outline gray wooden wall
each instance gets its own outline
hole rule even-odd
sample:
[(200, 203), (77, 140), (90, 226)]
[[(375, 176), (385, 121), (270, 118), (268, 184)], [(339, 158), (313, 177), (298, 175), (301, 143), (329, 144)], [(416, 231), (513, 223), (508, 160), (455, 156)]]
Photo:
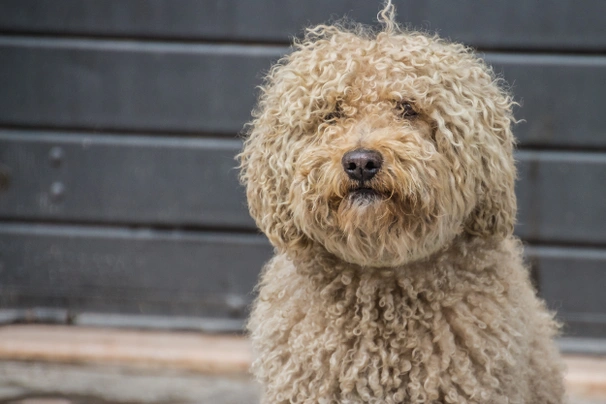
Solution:
[[(233, 157), (241, 144), (236, 135), (248, 119), (263, 72), (288, 49), (289, 39), (307, 25), (346, 15), (371, 24), (379, 7), (378, 1), (358, 0), (145, 0), (2, 0), (0, 8), (0, 318), (5, 321), (20, 319), (90, 323), (103, 322), (227, 329), (240, 327), (258, 272), (272, 251), (247, 214), (243, 192), (238, 184)], [(541, 293), (566, 323), (568, 336), (606, 338), (606, 66), (606, 2), (599, 0), (554, 0), (486, 2), (467, 0), (396, 1), (401, 21), (477, 47), (511, 85), (521, 106), (516, 117), (526, 120), (514, 129), (519, 140), (519, 223), (516, 232), (525, 240)]]

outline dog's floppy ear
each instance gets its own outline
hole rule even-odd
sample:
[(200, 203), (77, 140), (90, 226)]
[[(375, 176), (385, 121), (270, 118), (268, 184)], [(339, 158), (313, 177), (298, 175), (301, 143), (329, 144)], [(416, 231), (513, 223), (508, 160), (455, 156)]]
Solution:
[(440, 84), (432, 90), (432, 109), (431, 116), (434, 120), (437, 137), (443, 146), (450, 142), (451, 147), (443, 147), (442, 153), (455, 163), (452, 168), (458, 184), (465, 184), (466, 201), (475, 201), (475, 206), (466, 206), (471, 212), (463, 220), (464, 231), (472, 236), (487, 237), (496, 236), (507, 237), (513, 233), (516, 213), (516, 200), (514, 188), (516, 175), (513, 153), (515, 142), (510, 126), (517, 121), (513, 118), (512, 107), (516, 104), (508, 93), (505, 82), (494, 74), (493, 70), (469, 48), (436, 40), (431, 46), (432, 54), (443, 56), (430, 64), (440, 78)]
[(465, 224), (465, 230), (470, 234), (482, 237), (497, 236), (506, 237), (512, 234), (514, 229), (517, 207), (515, 191), (516, 170), (513, 155), (513, 150), (515, 141), (510, 128), (512, 119), (510, 110), (511, 102), (508, 97), (504, 97), (500, 108), (498, 103), (488, 103), (489, 107), (484, 107), (484, 119), (490, 124), (484, 125), (486, 129), (484, 133), (479, 134), (478, 144), (480, 153), (476, 161), (479, 171), (476, 186), (477, 204)]
[[(506, 90), (504, 82), (495, 76), (492, 70), (468, 48), (446, 46), (441, 41), (434, 45), (433, 53), (443, 54), (448, 62), (438, 62), (435, 66), (441, 74), (442, 84), (434, 91), (432, 104), (437, 133), (443, 138), (450, 139), (452, 148), (443, 151), (456, 163), (453, 167), (457, 176), (465, 177), (465, 182), (472, 186), (465, 191), (472, 193), (475, 206), (467, 206), (471, 211), (463, 221), (464, 231), (471, 235), (482, 237), (500, 236), (507, 237), (513, 233), (516, 213), (516, 200), (514, 188), (516, 175), (513, 153), (515, 142), (511, 129), (514, 120), (511, 108), (516, 104)], [(458, 57), (453, 59), (453, 48)]]
[[(309, 69), (307, 57), (299, 57), (293, 60), (298, 51), (285, 56), (272, 66), (261, 86), (258, 103), (252, 113), (254, 119), (246, 127), (246, 134), (243, 150), (238, 156), (241, 171), (240, 176), (241, 183), (245, 185), (249, 210), (259, 228), (280, 252), (288, 252), (291, 257), (311, 245), (309, 238), (296, 226), (292, 209), (291, 192), (300, 148), (306, 141), (298, 142), (310, 128), (310, 117), (314, 108), (313, 97), (301, 90), (309, 78), (300, 72)], [(313, 32), (309, 30), (308, 35), (327, 35), (328, 26)]]
[(488, 158), (482, 161), (485, 173), (478, 186), (478, 203), (468, 218), (465, 224), (466, 233), (482, 237), (496, 236), (507, 237), (513, 233), (516, 213), (516, 199), (514, 191), (515, 170), (511, 156), (503, 156), (503, 160), (512, 160), (508, 162), (503, 161), (495, 163)]
[(249, 210), (257, 225), (275, 247), (280, 251), (300, 249), (307, 244), (308, 239), (294, 224), (293, 216), (288, 203), (289, 193), (295, 165), (293, 161), (287, 161), (291, 156), (285, 148), (289, 145), (284, 141), (285, 135), (277, 132), (277, 122), (273, 122), (273, 111), (265, 110), (258, 114), (255, 120), (249, 127), (248, 136), (244, 142), (244, 149), (238, 156), (241, 171), (240, 176), (241, 183), (246, 186), (246, 191)]

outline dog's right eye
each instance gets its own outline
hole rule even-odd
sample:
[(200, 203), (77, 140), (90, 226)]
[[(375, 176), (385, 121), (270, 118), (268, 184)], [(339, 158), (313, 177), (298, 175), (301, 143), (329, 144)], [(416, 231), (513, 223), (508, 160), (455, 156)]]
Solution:
[(335, 123), (337, 119), (341, 118), (343, 115), (343, 111), (342, 111), (340, 103), (337, 103), (334, 110), (326, 115), (324, 116), (323, 120), (328, 123), (330, 124), (334, 124)]
[(418, 113), (414, 108), (410, 102), (399, 102), (397, 105), (396, 109), (398, 113), (402, 118), (409, 119), (416, 117)]

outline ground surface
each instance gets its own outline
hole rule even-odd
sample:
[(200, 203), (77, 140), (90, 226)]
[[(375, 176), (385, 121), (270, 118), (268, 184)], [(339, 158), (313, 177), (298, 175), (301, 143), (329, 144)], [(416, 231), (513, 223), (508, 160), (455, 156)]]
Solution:
[(256, 384), (244, 375), (229, 375), (215, 376), (171, 370), (161, 370), (134, 368), (127, 368), (120, 366), (76, 365), (4, 361), (0, 366), (0, 403), (23, 404), (104, 404), (109, 403), (198, 404), (252, 404), (258, 402), (258, 390)]
[[(253, 404), (259, 402), (259, 389), (246, 372), (250, 361), (250, 348), (245, 338), (230, 336), (211, 336), (194, 333), (180, 333), (116, 330), (70, 327), (26, 326), (0, 327), (0, 404)], [(606, 359), (595, 357), (567, 357), (568, 373), (567, 380), (572, 404), (606, 404)]]
[[(137, 404), (141, 403), (152, 404), (253, 404), (258, 403), (258, 386), (245, 375), (208, 375), (170, 370), (158, 370), (112, 366), (55, 364), (6, 361), (0, 364), (0, 404)], [(606, 398), (594, 397), (583, 397), (576, 395), (572, 397), (571, 404), (606, 404)]]

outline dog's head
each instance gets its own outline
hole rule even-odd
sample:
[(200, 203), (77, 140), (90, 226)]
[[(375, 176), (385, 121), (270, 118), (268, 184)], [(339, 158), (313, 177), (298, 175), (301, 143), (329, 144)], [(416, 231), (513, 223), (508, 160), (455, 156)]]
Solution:
[(393, 7), (389, 3), (379, 15), (384, 27), (379, 33), (359, 26), (347, 29), (336, 25), (323, 25), (310, 29), (302, 42), (296, 43), (294, 52), (280, 60), (269, 72), (240, 157), (243, 181), (246, 185), (250, 211), (260, 228), (278, 249), (291, 254), (317, 244), (346, 261), (364, 266), (396, 266), (428, 256), (464, 233), (477, 237), (507, 237), (513, 230), (516, 207), (514, 188), (515, 171), (512, 154), (514, 141), (511, 131), (511, 99), (500, 87), (491, 70), (466, 47), (419, 33), (404, 31), (394, 22)]

